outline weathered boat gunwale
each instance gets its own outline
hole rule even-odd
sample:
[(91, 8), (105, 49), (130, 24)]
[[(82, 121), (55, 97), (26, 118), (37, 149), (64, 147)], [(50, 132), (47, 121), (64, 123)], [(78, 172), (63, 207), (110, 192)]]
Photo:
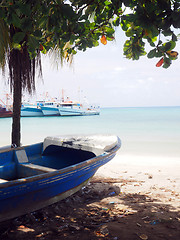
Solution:
[[(0, 183), (0, 189), (6, 188), (10, 186), (14, 186), (31, 182), (38, 181), (45, 178), (46, 175), (46, 178), (55, 177), (58, 175), (60, 175), (64, 174), (68, 172), (71, 172), (75, 170), (80, 169), (84, 167), (87, 167), (92, 164), (96, 162), (98, 162), (104, 159), (105, 155), (107, 156), (105, 157), (109, 157), (114, 154), (119, 148), (121, 144), (121, 142), (119, 138), (118, 139), (118, 144), (112, 149), (109, 152), (107, 151), (98, 156), (95, 157), (84, 161), (83, 162), (72, 165), (59, 170), (54, 169), (52, 169), (56, 171), (42, 173), (42, 174), (19, 179), (15, 180), (11, 180), (6, 182)], [(20, 147), (8, 150), (11, 151), (22, 150), (26, 147), (26, 146), (24, 147)], [(18, 164), (26, 166), (32, 163), (27, 163), (23, 164)], [(41, 168), (41, 166), (37, 164), (38, 165), (34, 164), (35, 165), (40, 168)], [(7, 151), (7, 150), (5, 151), (6, 153)]]

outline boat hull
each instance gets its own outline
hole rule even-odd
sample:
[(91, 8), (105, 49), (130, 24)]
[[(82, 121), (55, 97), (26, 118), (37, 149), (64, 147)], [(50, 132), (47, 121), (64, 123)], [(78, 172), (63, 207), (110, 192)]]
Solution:
[(1, 113), (0, 111), (0, 118), (6, 118), (14, 116), (12, 115), (14, 114), (10, 111), (8, 111), (6, 112)]
[(90, 178), (94, 175), (98, 168), (106, 163), (113, 158), (108, 158), (103, 160), (98, 163), (93, 164), (86, 167), (73, 170), (62, 175), (60, 173), (56, 175), (41, 179), (41, 180), (21, 184), (13, 189), (11, 186), (3, 191), (1, 191), (1, 195), (7, 196), (0, 201), (0, 221), (4, 221), (39, 209), (57, 202), (73, 194), (78, 191), (84, 186), (86, 185)]
[(80, 116), (84, 115), (85, 112), (80, 109), (69, 108), (63, 107), (59, 107), (59, 112), (61, 116)]
[(60, 115), (59, 111), (57, 107), (41, 107), (41, 109), (43, 113), (44, 116), (59, 116)]
[(13, 113), (12, 111), (6, 109), (8, 108), (4, 107), (1, 107), (0, 105), (0, 118), (3, 118), (12, 117)]
[(63, 116), (82, 116), (95, 115), (99, 115), (100, 113), (99, 111), (93, 110), (78, 109), (70, 108), (69, 109), (67, 108), (60, 107), (59, 110), (60, 115)]
[[(99, 167), (105, 164), (111, 160), (115, 155), (117, 151), (120, 147), (120, 140), (117, 145), (113, 149), (111, 152), (102, 154), (94, 157), (90, 154), (91, 158), (78, 163), (75, 159), (73, 164), (68, 165), (58, 170), (53, 168), (38, 166), (28, 162), (18, 164), (19, 167), (16, 166), (17, 171), (21, 172), (26, 175), (26, 170), (29, 164), (33, 166), (32, 170), (36, 171), (38, 167), (38, 171), (42, 171), (41, 173), (34, 176), (26, 177), (25, 176), (18, 179), (14, 180), (5, 181), (0, 183), (0, 221), (4, 221), (39, 209), (59, 201), (73, 194), (79, 190), (86, 185), (90, 178), (92, 178), (95, 173)], [(40, 145), (36, 144), (29, 151), (29, 148), (25, 149), (27, 154), (27, 158), (31, 159), (29, 152), (33, 150), (38, 157), (39, 154)], [(11, 160), (12, 156), (16, 155), (16, 150), (11, 150), (4, 153), (0, 158), (3, 159), (6, 155), (7, 162)], [(4, 177), (7, 178), (7, 174), (12, 170), (6, 166), (6, 171), (0, 173), (1, 175), (5, 174)], [(47, 160), (46, 155), (43, 160), (44, 162)], [(87, 154), (85, 151), (83, 154)], [(74, 152), (71, 153), (74, 155)], [(31, 158), (34, 159), (34, 156)], [(20, 167), (20, 170), (17, 169)], [(53, 156), (52, 159), (53, 162)]]
[(25, 107), (21, 109), (21, 117), (38, 117), (43, 116), (43, 113), (41, 109), (37, 108), (27, 107)]
[(83, 114), (87, 116), (92, 115), (99, 115), (101, 113), (98, 111), (92, 110), (89, 110), (85, 111), (85, 114)]

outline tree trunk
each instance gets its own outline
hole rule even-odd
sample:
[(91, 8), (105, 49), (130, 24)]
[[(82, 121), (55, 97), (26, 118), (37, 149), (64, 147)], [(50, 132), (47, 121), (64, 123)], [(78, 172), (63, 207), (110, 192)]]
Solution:
[(21, 79), (19, 78), (14, 82), (13, 89), (13, 113), (12, 130), (12, 145), (14, 145), (18, 147), (20, 146), (21, 136), (21, 128), (20, 123), (21, 113), (21, 109), (22, 91), (22, 86)]

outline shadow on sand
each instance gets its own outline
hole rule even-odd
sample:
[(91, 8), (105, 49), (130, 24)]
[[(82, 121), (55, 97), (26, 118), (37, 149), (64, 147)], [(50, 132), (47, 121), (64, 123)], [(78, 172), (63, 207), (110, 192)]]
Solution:
[[(119, 240), (117, 239), (126, 240), (146, 239), (153, 240), (171, 240), (169, 239), (180, 240), (180, 213), (168, 202), (164, 204), (159, 198), (152, 198), (152, 196), (148, 194), (134, 193), (136, 194), (125, 193), (121, 193), (121, 185), (124, 184), (123, 180), (115, 179), (98, 179), (94, 178), (87, 186), (77, 193), (72, 196), (53, 205), (32, 213), (4, 222), (0, 224), (0, 239), (3, 240), (16, 239), (20, 240), (35, 239), (58, 239), (65, 240), (63, 239), (91, 240), (98, 239)], [(127, 184), (133, 180), (126, 180), (126, 184)]]

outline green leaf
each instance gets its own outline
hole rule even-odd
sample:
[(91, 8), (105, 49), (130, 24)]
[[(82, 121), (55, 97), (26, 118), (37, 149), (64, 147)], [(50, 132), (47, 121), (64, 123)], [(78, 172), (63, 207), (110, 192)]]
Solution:
[(154, 49), (150, 51), (147, 56), (149, 58), (154, 58), (156, 53), (156, 49)]
[(103, 3), (107, 6), (111, 4), (110, 2), (106, 0), (106, 1)]
[(21, 50), (21, 45), (17, 43), (13, 43), (12, 46), (15, 50), (16, 49)]
[(147, 37), (147, 41), (149, 42), (150, 46), (155, 47), (155, 43), (153, 42), (151, 38)]
[(32, 24), (32, 20), (28, 18), (23, 18), (21, 21), (21, 29), (25, 32), (32, 32), (33, 29)]
[(44, 47), (42, 51), (41, 52), (41, 53), (46, 54), (47, 52), (46, 48)]
[(112, 22), (114, 26), (119, 26), (120, 22), (120, 20), (119, 16)]
[(154, 26), (152, 26), (151, 31), (152, 35), (152, 39), (155, 38), (156, 40), (156, 38), (159, 34), (159, 30)]
[(42, 34), (40, 30), (36, 30), (34, 33), (34, 36), (38, 38), (41, 38), (42, 36)]
[(120, 25), (121, 23), (121, 27), (123, 31), (127, 31), (130, 26), (131, 26), (127, 21), (122, 18)]
[(170, 59), (165, 57), (164, 56), (164, 61), (163, 68), (167, 69), (171, 64), (172, 63)]
[(21, 21), (19, 17), (15, 14), (13, 12), (12, 17), (12, 23), (14, 26), (19, 28), (21, 25)]
[(28, 36), (28, 41), (29, 51), (32, 52), (37, 49), (39, 49), (39, 42), (35, 36), (31, 34), (31, 35)]
[(17, 32), (19, 33), (15, 33), (13, 37), (13, 42), (16, 43), (20, 43), (24, 40), (25, 34), (24, 32)]
[(163, 56), (164, 55), (162, 51), (157, 51), (155, 55), (155, 57), (157, 57), (158, 58)]
[(174, 42), (178, 40), (176, 35), (173, 33), (172, 36), (172, 41), (174, 41)]
[(129, 22), (134, 22), (136, 19), (136, 15), (134, 14), (127, 14), (126, 16), (125, 14), (125, 19)]
[(134, 35), (134, 33), (133, 28), (132, 30), (131, 28), (127, 30), (125, 34), (126, 34), (127, 37), (130, 37)]
[(20, 7), (21, 12), (27, 16), (30, 16), (31, 12), (31, 8), (30, 3), (29, 5), (26, 1), (26, 4), (22, 4)]
[(171, 36), (173, 32), (169, 29), (162, 31), (163, 35), (166, 36)]
[(105, 30), (106, 34), (111, 35), (116, 31), (112, 28), (106, 27)]
[(165, 46), (165, 51), (169, 51), (175, 48), (176, 44), (176, 42), (172, 41), (170, 41), (162, 45)]

